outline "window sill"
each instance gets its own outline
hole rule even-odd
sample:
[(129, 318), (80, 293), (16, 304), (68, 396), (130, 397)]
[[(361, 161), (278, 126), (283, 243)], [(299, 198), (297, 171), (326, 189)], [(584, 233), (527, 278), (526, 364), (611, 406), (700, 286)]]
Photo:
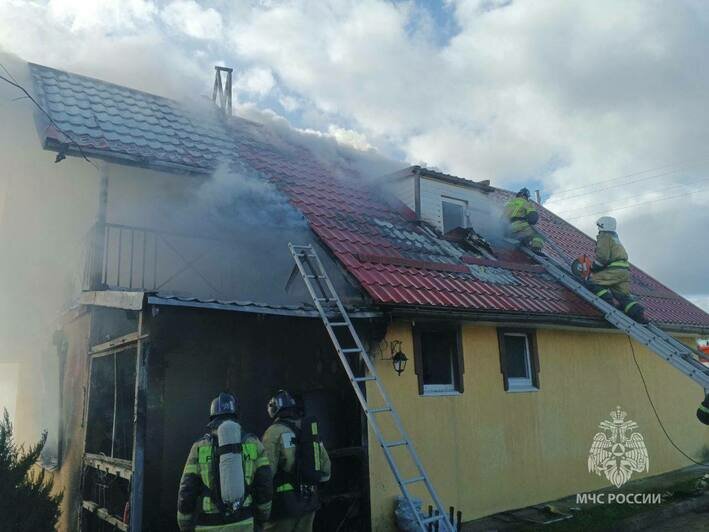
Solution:
[(461, 392), (453, 390), (454, 391), (425, 391), (420, 395), (424, 397), (449, 396), (454, 396), (461, 395)]
[(506, 391), (509, 393), (519, 393), (536, 392), (540, 389), (532, 385), (518, 385), (516, 386), (509, 386)]

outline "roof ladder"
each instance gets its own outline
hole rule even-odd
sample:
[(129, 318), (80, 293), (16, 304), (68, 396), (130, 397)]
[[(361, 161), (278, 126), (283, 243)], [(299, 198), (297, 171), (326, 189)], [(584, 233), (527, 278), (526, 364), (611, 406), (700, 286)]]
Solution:
[[(556, 261), (547, 256), (538, 255), (525, 246), (520, 246), (523, 251), (546, 269), (549, 274), (570, 290), (602, 312), (606, 320), (617, 328), (644, 345), (706, 390), (709, 390), (709, 368), (698, 360), (698, 353), (652, 324), (644, 325), (637, 323), (623, 312), (594, 294), (587, 289), (585, 285), (568, 272)], [(551, 247), (563, 257), (565, 255), (555, 246)]]
[[(368, 354), (315, 250), (312, 245), (295, 245), (289, 242), (289, 248), (301, 276), (324, 324), (356, 395), (389, 465), (403, 496), (408, 503), (421, 531), (430, 530), (429, 526), (434, 524), (442, 532), (454, 532), (454, 528), (448, 517), (403, 425), (376, 372), (373, 361)], [(424, 486), (429, 497), (438, 511), (436, 516), (425, 517), (417, 510), (408, 488), (409, 484), (420, 484)], [(408, 478), (404, 477), (394, 455), (393, 448), (404, 448), (417, 470), (414, 476)], [(381, 419), (388, 416), (399, 434), (399, 439), (390, 441), (385, 439), (381, 427)], [(381, 398), (383, 405), (373, 406), (367, 397), (366, 390), (361, 383), (371, 382), (375, 385), (370, 388), (372, 398)], [(362, 361), (366, 369), (366, 375), (356, 375), (350, 360), (355, 358)], [(336, 322), (329, 319), (328, 312), (337, 314)], [(343, 343), (357, 346), (354, 348), (342, 348)], [(334, 303), (324, 308), (322, 302)], [(338, 327), (340, 338), (336, 335), (334, 327)]]

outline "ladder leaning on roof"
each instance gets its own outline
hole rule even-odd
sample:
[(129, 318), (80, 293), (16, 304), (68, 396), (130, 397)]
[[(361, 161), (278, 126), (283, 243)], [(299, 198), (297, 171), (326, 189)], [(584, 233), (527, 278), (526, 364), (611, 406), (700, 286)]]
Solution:
[[(374, 364), (364, 347), (333, 285), (312, 245), (294, 245), (289, 242), (289, 248), (295, 262), (336, 350), (362, 408), (392, 471), (403, 495), (415, 517), (420, 530), (425, 531), (431, 525), (441, 532), (454, 532), (454, 529), (417, 454), (409, 437), (375, 370)], [(414, 484), (422, 484), (438, 512), (426, 518), (417, 510), (408, 487)], [(396, 447), (404, 447), (417, 470), (417, 474), (410, 478), (404, 478), (392, 452)], [(387, 441), (383, 434), (379, 416), (389, 416), (399, 435), (398, 439)], [(375, 390), (384, 403), (375, 407), (367, 397), (364, 386), (371, 381), (376, 385)], [(365, 375), (356, 376), (348, 355), (354, 355), (363, 362), (366, 367)], [(336, 329), (345, 333), (342, 343), (336, 333)], [(348, 345), (354, 344), (354, 347), (343, 348), (344, 340), (349, 340)], [(331, 320), (333, 313), (337, 318)]]
[[(697, 353), (689, 347), (683, 344), (653, 324), (643, 325), (636, 322), (624, 313), (591, 292), (585, 286), (550, 257), (538, 255), (525, 246), (520, 246), (523, 251), (546, 269), (549, 274), (573, 292), (602, 312), (606, 320), (617, 328), (647, 347), (706, 390), (709, 390), (709, 368), (700, 362), (697, 358)], [(552, 244), (553, 249), (563, 257), (564, 253)]]

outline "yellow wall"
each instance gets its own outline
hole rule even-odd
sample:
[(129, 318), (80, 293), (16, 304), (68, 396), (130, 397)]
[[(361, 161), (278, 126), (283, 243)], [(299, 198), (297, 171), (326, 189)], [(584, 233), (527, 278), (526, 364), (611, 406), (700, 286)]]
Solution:
[[(649, 476), (690, 465), (668, 442), (661, 430), (648, 402), (625, 335), (612, 333), (541, 329), (537, 331), (540, 367), (540, 391), (527, 393), (504, 392), (500, 370), (497, 335), (495, 327), (464, 324), (462, 328), (465, 368), (464, 393), (456, 396), (419, 397), (414, 362), (410, 322), (394, 322), (388, 330), (387, 339), (403, 341), (403, 351), (410, 357), (409, 366), (400, 377), (395, 374), (389, 361), (376, 360), (377, 369), (445, 506), (452, 505), (463, 512), (464, 520), (554, 499), (579, 492), (609, 487), (607, 480), (587, 472), (587, 455), (599, 422), (609, 417), (609, 412), (619, 405), (639, 424), (639, 432), (644, 436), (650, 460)], [(709, 431), (696, 420), (695, 411), (703, 396), (701, 389), (654, 354), (634, 343), (638, 360), (661, 418), (669, 432), (681, 448), (697, 458), (703, 447), (709, 445)], [(370, 428), (370, 479), (373, 531), (387, 530), (392, 528), (394, 498), (400, 492)], [(386, 434), (396, 439), (389, 427), (385, 427)], [(406, 473), (413, 477), (413, 468)]]

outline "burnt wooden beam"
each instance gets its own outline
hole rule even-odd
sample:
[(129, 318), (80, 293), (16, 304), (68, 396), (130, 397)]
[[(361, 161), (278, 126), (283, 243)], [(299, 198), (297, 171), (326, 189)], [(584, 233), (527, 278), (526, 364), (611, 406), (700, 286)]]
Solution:
[(138, 338), (136, 358), (136, 372), (134, 410), (134, 436), (132, 461), (133, 467), (130, 495), (130, 532), (140, 532), (142, 528), (144, 479), (144, 466), (146, 431), (146, 407), (147, 385), (148, 381), (147, 377), (149, 353), (149, 344), (145, 341), (146, 332), (144, 316), (146, 311), (140, 311), (138, 321)]

